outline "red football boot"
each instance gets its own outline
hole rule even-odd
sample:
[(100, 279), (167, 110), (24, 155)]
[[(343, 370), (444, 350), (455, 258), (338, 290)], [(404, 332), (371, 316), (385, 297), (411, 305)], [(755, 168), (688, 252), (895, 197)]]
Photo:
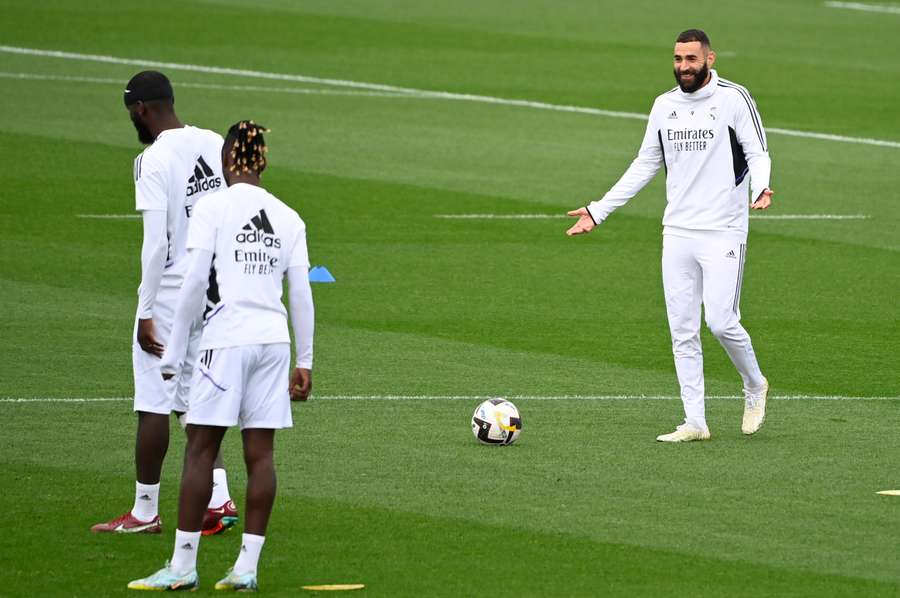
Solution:
[(157, 534), (161, 533), (161, 519), (158, 515), (149, 521), (143, 521), (136, 519), (129, 511), (124, 514), (108, 522), (103, 523), (99, 523), (91, 527), (91, 532), (96, 533), (148, 533)]
[(207, 508), (202, 525), (201, 532), (204, 536), (219, 534), (234, 526), (237, 522), (239, 518), (238, 512), (233, 501), (227, 500), (221, 507), (215, 508)]

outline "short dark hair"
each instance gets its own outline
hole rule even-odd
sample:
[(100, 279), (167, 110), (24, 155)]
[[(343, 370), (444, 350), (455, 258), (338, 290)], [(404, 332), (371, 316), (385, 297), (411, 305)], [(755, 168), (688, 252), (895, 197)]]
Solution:
[(701, 43), (702, 47), (709, 49), (711, 46), (710, 41), (706, 33), (699, 29), (689, 29), (679, 34), (676, 40), (676, 43), (683, 43), (696, 41)]

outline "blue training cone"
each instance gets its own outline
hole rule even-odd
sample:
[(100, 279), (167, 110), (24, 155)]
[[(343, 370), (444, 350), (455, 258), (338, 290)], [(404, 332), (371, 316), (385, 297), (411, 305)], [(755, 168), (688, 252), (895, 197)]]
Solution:
[(322, 266), (313, 266), (309, 272), (309, 282), (329, 283), (336, 282), (336, 280), (326, 267)]

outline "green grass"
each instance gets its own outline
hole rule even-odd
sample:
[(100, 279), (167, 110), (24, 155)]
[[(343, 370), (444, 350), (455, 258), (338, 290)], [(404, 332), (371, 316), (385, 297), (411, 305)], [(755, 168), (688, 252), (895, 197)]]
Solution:
[[(551, 595), (897, 595), (900, 591), (896, 522), (900, 501), (873, 492), (897, 486), (897, 400), (774, 400), (766, 427), (750, 440), (739, 433), (739, 401), (708, 401), (711, 443), (661, 447), (652, 441), (681, 418), (678, 400), (517, 400), (526, 424), (518, 444), (498, 451), (475, 444), (467, 427), (477, 400), (321, 400), (295, 407), (295, 430), (278, 435), (279, 495), (260, 569), (264, 592), (294, 596), (307, 583), (362, 582), (371, 596)], [(447, 213), (563, 213), (602, 193), (628, 166), (644, 129), (641, 121), (437, 99), (246, 92), (180, 86), (189, 83), (327, 88), (172, 70), (181, 118), (219, 131), (247, 116), (272, 127), (267, 187), (297, 209), (308, 223), (311, 261), (328, 266), (339, 282), (314, 287), (317, 312), (315, 391), (319, 395), (677, 395), (660, 280), (662, 176), (590, 236), (568, 239), (565, 220), (486, 221), (437, 219)], [(900, 141), (900, 93), (894, 40), (898, 17), (828, 9), (819, 2), (699, 3), (690, 9), (653, 3), (463, 2), (264, 1), (250, 11), (243, 2), (78, 3), (0, 1), (0, 8), (17, 24), (0, 34), (0, 44), (272, 71), (639, 112), (672, 83), (668, 59), (673, 36), (701, 20), (721, 54), (719, 72), (753, 90), (767, 126)], [(132, 212), (131, 160), (140, 149), (121, 103), (121, 87), (137, 67), (0, 53), (0, 72), (111, 79), (113, 83), (2, 78), (0, 101), (0, 397), (127, 397), (132, 393), (129, 349), (139, 272), (140, 222), (85, 220), (79, 214)], [(745, 324), (776, 395), (898, 396), (900, 210), (895, 202), (900, 149), (772, 135), (774, 213), (865, 214), (869, 219), (841, 221), (752, 221), (742, 307)], [(0, 509), (9, 524), (1, 539), (0, 595), (122, 595), (126, 581), (150, 572), (170, 554), (183, 440), (176, 431), (163, 478), (161, 537), (94, 537), (88, 526), (127, 509), (132, 492), (134, 418), (127, 400), (96, 403), (2, 403)], [(707, 391), (715, 395), (737, 395), (740, 382), (720, 346), (704, 331)], [(234, 533), (202, 541), (199, 566), (205, 588), (231, 563), (239, 541)], [(244, 497), (239, 445), (232, 431), (226, 441), (232, 493)], [(852, 54), (831, 49), (851, 38)]]

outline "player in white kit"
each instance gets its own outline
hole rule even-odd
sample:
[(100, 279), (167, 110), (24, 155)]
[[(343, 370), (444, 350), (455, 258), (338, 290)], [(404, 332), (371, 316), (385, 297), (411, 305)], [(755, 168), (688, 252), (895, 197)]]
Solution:
[[(188, 436), (179, 502), (179, 521), (172, 560), (150, 577), (131, 582), (128, 588), (148, 590), (194, 589), (199, 585), (196, 564), (203, 509), (209, 497), (214, 457), (229, 426), (240, 426), (248, 472), (245, 526), (240, 553), (231, 571), (214, 586), (221, 590), (253, 591), (257, 589), (257, 565), (275, 495), (275, 474), (272, 454), (275, 430), (292, 427), (290, 399), (307, 400), (311, 387), (314, 311), (308, 275), (309, 264), (304, 223), (296, 212), (260, 186), (260, 174), (266, 166), (263, 128), (250, 121), (240, 121), (229, 130), (223, 150), (223, 162), (228, 188), (196, 204), (187, 243), (190, 264), (179, 298), (172, 335), (162, 360), (161, 373), (167, 377), (177, 374), (183, 365), (192, 319), (206, 306), (199, 361), (194, 371), (187, 415)], [(288, 276), (290, 317), (297, 345), (296, 368), (290, 373), (290, 340), (286, 310), (282, 301), (283, 277)]]
[(739, 303), (748, 229), (748, 209), (767, 209), (773, 193), (769, 186), (771, 163), (768, 155), (766, 138), (754, 100), (745, 88), (719, 77), (713, 67), (716, 57), (704, 32), (694, 29), (679, 34), (674, 50), (674, 74), (679, 86), (655, 98), (639, 153), (621, 179), (599, 200), (567, 214), (580, 218), (567, 232), (570, 236), (589, 232), (636, 194), (664, 167), (666, 171), (667, 205), (663, 219), (664, 228), (662, 266), (663, 282), (675, 363), (686, 419), (674, 432), (656, 437), (661, 442), (679, 442), (710, 439), (710, 433), (705, 419), (703, 364), (699, 333), (702, 302), (707, 325), (725, 349), (742, 378), (745, 398), (742, 433), (754, 434), (765, 418), (768, 383), (760, 370), (749, 336), (741, 324)]
[[(135, 393), (134, 409), (138, 416), (135, 456), (137, 482), (133, 509), (118, 517), (92, 527), (93, 532), (126, 533), (160, 533), (161, 527), (158, 506), (161, 467), (168, 448), (170, 413), (185, 413), (189, 378), (164, 382), (158, 372), (164, 344), (169, 338), (177, 297), (187, 266), (185, 247), (189, 221), (195, 203), (199, 198), (224, 186), (221, 164), (222, 137), (215, 132), (181, 124), (174, 110), (174, 96), (170, 81), (157, 71), (142, 71), (129, 81), (124, 94), (124, 101), (141, 142), (149, 146), (136, 158), (134, 165), (136, 208), (142, 215), (144, 235), (141, 256), (142, 276), (132, 349)], [(204, 531), (207, 535), (221, 531), (235, 524), (238, 516), (228, 492), (225, 471), (219, 458), (213, 495), (205, 518)], [(188, 373), (193, 368), (200, 329), (194, 332), (186, 363)]]

